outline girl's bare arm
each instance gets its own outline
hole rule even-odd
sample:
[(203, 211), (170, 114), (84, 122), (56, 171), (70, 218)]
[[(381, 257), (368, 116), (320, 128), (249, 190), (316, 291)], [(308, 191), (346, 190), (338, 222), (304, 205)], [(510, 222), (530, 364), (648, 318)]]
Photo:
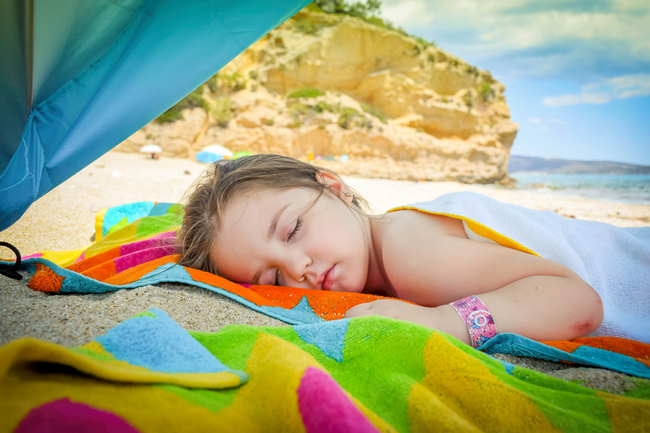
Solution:
[(478, 295), (493, 315), (499, 333), (516, 333), (537, 340), (566, 340), (592, 333), (603, 321), (603, 307), (599, 295), (572, 270), (556, 262), (504, 247), (470, 240), (421, 227), (418, 223), (393, 230), (385, 237), (382, 248), (383, 262), (387, 276), (400, 297), (428, 308), (413, 306), (397, 301), (377, 302), (353, 308), (348, 316), (378, 314), (420, 323), (448, 333), (469, 344), (469, 334), (461, 318), (449, 303), (471, 295)]

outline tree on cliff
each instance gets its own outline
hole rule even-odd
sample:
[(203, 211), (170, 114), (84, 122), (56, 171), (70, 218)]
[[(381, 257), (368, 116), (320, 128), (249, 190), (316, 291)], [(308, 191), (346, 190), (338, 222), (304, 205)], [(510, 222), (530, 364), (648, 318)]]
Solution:
[(364, 19), (368, 19), (375, 16), (380, 11), (381, 5), (381, 0), (367, 0), (367, 2), (358, 2), (351, 4), (347, 4), (345, 0), (315, 0), (312, 2), (324, 12), (332, 14), (343, 14)]
[(437, 45), (432, 41), (428, 41), (418, 36), (412, 35), (406, 32), (403, 28), (395, 26), (392, 23), (377, 16), (381, 9), (381, 0), (368, 0), (365, 2), (357, 2), (349, 4), (344, 0), (315, 0), (305, 8), (314, 12), (321, 12), (329, 14), (339, 14), (346, 15), (361, 19), (371, 24), (390, 30), (396, 31), (402, 35), (414, 38), (418, 43), (424, 47)]

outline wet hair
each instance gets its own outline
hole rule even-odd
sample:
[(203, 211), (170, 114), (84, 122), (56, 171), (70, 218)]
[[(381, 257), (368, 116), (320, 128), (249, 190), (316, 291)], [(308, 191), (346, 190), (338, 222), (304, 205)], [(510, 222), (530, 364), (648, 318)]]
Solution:
[[(212, 248), (219, 232), (224, 211), (233, 198), (242, 194), (253, 191), (283, 190), (295, 188), (301, 188), (314, 191), (318, 194), (312, 205), (318, 200), (323, 193), (332, 193), (327, 186), (317, 180), (316, 175), (322, 172), (326, 172), (340, 179), (333, 171), (306, 163), (293, 158), (274, 154), (262, 154), (242, 157), (235, 160), (220, 160), (211, 165), (186, 193), (187, 201), (185, 206), (182, 226), (178, 233), (179, 248), (181, 256), (178, 264), (219, 275), (218, 269), (211, 255)], [(341, 199), (350, 209), (362, 215), (368, 215), (371, 206), (355, 191), (350, 189), (353, 196), (351, 203)]]

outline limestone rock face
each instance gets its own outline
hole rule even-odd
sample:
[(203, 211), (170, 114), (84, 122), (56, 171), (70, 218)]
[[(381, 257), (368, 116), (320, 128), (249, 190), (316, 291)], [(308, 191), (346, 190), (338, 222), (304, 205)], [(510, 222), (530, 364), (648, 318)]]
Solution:
[[(457, 180), (465, 182), (508, 183), (507, 168), (509, 154), (519, 126), (512, 121), (503, 93), (506, 88), (489, 74), (434, 46), (424, 46), (412, 38), (353, 18), (308, 12), (303, 10), (243, 52), (219, 73), (228, 76), (239, 74), (247, 79), (245, 89), (227, 94), (232, 108), (232, 120), (217, 122), (214, 114), (199, 108), (183, 111), (184, 119), (168, 124), (151, 123), (119, 146), (117, 150), (134, 151), (150, 140), (162, 146), (166, 155), (192, 156), (207, 144), (220, 144), (233, 151), (246, 150), (256, 153), (281, 153), (305, 160), (309, 151), (320, 157), (349, 155), (348, 162), (316, 161), (335, 169), (338, 173), (397, 179)], [(301, 89), (319, 89), (321, 96), (289, 98), (289, 93)], [(214, 101), (225, 95), (212, 93), (205, 87), (205, 100)]]

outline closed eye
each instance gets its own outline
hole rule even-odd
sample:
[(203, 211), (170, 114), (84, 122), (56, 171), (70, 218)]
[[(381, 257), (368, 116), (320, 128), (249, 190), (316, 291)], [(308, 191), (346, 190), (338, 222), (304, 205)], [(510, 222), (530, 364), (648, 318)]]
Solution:
[(296, 225), (294, 229), (287, 239), (287, 242), (291, 241), (291, 240), (297, 233), (300, 229), (302, 225), (302, 220), (303, 219), (299, 218), (296, 223)]
[[(288, 237), (287, 242), (287, 243), (291, 241), (294, 236), (298, 233), (302, 226), (302, 218), (299, 218), (296, 222), (295, 228), (293, 230)], [(281, 286), (279, 279), (280, 275), (280, 271), (276, 269), (274, 285), (277, 286)]]

